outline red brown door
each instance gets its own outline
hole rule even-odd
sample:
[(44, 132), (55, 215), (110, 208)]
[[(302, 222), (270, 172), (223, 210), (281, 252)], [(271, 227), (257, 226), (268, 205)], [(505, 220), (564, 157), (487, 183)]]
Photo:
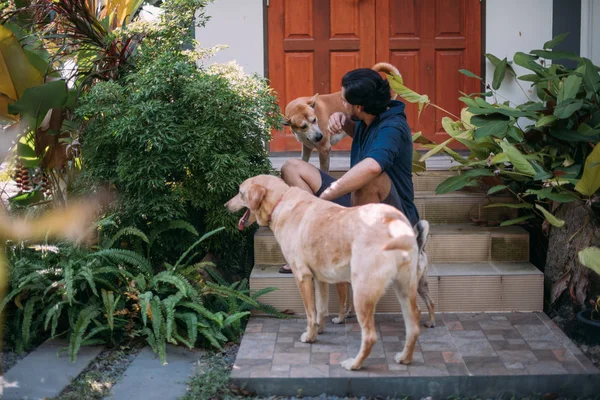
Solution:
[[(402, 75), (405, 85), (419, 93), (428, 95), (432, 102), (459, 117), (461, 108), (460, 92), (471, 93), (480, 92), (480, 81), (461, 74), (458, 69), (468, 69), (481, 77), (481, 4), (479, 0), (377, 0), (377, 60), (387, 61), (396, 66)], [(440, 121), (448, 114), (429, 106), (418, 119), (418, 105), (407, 103), (407, 115), (409, 124), (413, 132), (421, 131), (424, 135), (438, 144), (449, 138)]]
[[(470, 93), (479, 91), (479, 81), (460, 74), (458, 70), (465, 67), (480, 76), (481, 43), (480, 0), (270, 0), (268, 11), (268, 36), (269, 76), (272, 87), (278, 92), (280, 109), (284, 111), (287, 103), (297, 97), (339, 91), (342, 74), (354, 68), (371, 66), (380, 61), (390, 62), (400, 70), (406, 85), (420, 93), (427, 94), (433, 102), (456, 114), (460, 113), (459, 91)], [(440, 125), (443, 114), (430, 107), (422, 113), (418, 123), (416, 106), (407, 103), (408, 122), (414, 132), (419, 131), (436, 142), (442, 142), (447, 136)], [(282, 132), (274, 132), (270, 147), (271, 152), (300, 151), (301, 145), (286, 127)], [(333, 150), (349, 150), (351, 140), (347, 138), (335, 146)]]

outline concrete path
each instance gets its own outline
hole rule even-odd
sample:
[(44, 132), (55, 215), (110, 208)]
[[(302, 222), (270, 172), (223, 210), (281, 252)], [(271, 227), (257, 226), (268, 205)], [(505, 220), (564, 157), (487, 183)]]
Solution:
[(190, 351), (182, 347), (167, 345), (167, 364), (163, 365), (150, 347), (145, 347), (138, 355), (126, 371), (122, 378), (113, 389), (111, 395), (104, 399), (118, 400), (159, 399), (164, 400), (177, 399), (186, 394), (187, 390), (187, 380), (195, 373), (197, 363), (201, 353)]
[(75, 364), (69, 360), (68, 351), (62, 351), (58, 357), (58, 349), (68, 347), (68, 342), (64, 340), (49, 340), (21, 360), (2, 377), (0, 377), (0, 396), (3, 400), (22, 399), (32, 400), (52, 398), (59, 395), (70, 383), (73, 379), (79, 375), (98, 354), (102, 351), (102, 347), (83, 347), (79, 350)]

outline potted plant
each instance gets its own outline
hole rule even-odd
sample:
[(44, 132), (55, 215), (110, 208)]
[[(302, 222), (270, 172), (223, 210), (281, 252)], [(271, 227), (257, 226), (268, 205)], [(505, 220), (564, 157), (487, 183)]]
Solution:
[[(596, 295), (595, 298), (591, 298), (589, 301), (592, 306), (591, 308), (586, 308), (580, 311), (577, 315), (578, 320), (592, 329), (597, 332), (600, 328), (600, 295)], [(592, 273), (600, 273), (600, 248), (594, 247), (588, 247), (578, 253), (578, 257), (581, 264), (593, 271)]]

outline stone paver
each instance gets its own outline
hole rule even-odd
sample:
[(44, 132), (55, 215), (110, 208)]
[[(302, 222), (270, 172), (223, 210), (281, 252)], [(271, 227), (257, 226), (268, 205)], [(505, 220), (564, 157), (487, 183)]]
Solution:
[(79, 375), (98, 354), (102, 351), (102, 347), (81, 347), (74, 363), (69, 360), (68, 351), (61, 351), (59, 356), (58, 350), (68, 347), (68, 342), (64, 340), (49, 340), (22, 359), (1, 378), (0, 396), (3, 400), (18, 399), (25, 399), (32, 400), (52, 398), (60, 394), (70, 383), (73, 379)]
[(137, 356), (128, 368), (122, 378), (114, 387), (110, 396), (104, 399), (119, 400), (137, 400), (148, 399), (175, 400), (186, 394), (187, 388), (187, 381), (196, 371), (197, 364), (200, 357), (200, 353), (187, 350), (186, 348), (167, 345), (167, 365), (162, 365), (156, 354), (149, 347), (145, 347)]
[[(450, 394), (470, 394), (460, 390), (480, 390), (532, 388), (536, 385), (554, 385), (558, 374), (564, 384), (558, 388), (587, 386), (582, 390), (594, 390), (594, 384), (600, 393), (600, 372), (554, 324), (543, 313), (440, 313), (436, 317), (437, 326), (432, 329), (422, 328), (412, 364), (406, 366), (395, 363), (393, 356), (402, 349), (405, 338), (405, 326), (401, 315), (376, 315), (378, 341), (360, 371), (344, 371), (339, 362), (356, 355), (360, 345), (360, 327), (354, 317), (341, 326), (329, 322), (314, 344), (301, 343), (300, 337), (305, 327), (305, 319), (280, 320), (269, 318), (250, 318), (250, 333), (245, 333), (231, 376), (239, 385), (256, 390), (259, 395), (285, 395), (290, 388), (301, 390), (303, 394), (319, 395), (318, 388), (341, 391), (337, 393), (326, 391), (331, 395), (359, 394), (352, 391), (360, 379), (369, 377), (372, 390), (381, 390), (384, 380), (402, 388), (403, 379), (416, 379), (405, 384), (407, 389), (416, 390), (424, 378), (423, 385), (433, 382), (448, 389)], [(268, 326), (269, 334), (260, 329)], [(482, 381), (481, 376), (491, 379)]]

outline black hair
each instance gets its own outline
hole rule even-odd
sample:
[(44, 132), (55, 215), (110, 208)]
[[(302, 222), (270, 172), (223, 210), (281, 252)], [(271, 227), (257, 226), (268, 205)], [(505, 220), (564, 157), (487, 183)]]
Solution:
[(390, 86), (388, 81), (382, 78), (378, 72), (369, 68), (360, 68), (347, 72), (342, 79), (342, 86), (345, 90), (345, 98), (348, 103), (352, 105), (359, 105), (364, 107), (364, 112), (374, 115), (378, 115), (382, 113), (386, 110), (388, 104), (391, 99)]

